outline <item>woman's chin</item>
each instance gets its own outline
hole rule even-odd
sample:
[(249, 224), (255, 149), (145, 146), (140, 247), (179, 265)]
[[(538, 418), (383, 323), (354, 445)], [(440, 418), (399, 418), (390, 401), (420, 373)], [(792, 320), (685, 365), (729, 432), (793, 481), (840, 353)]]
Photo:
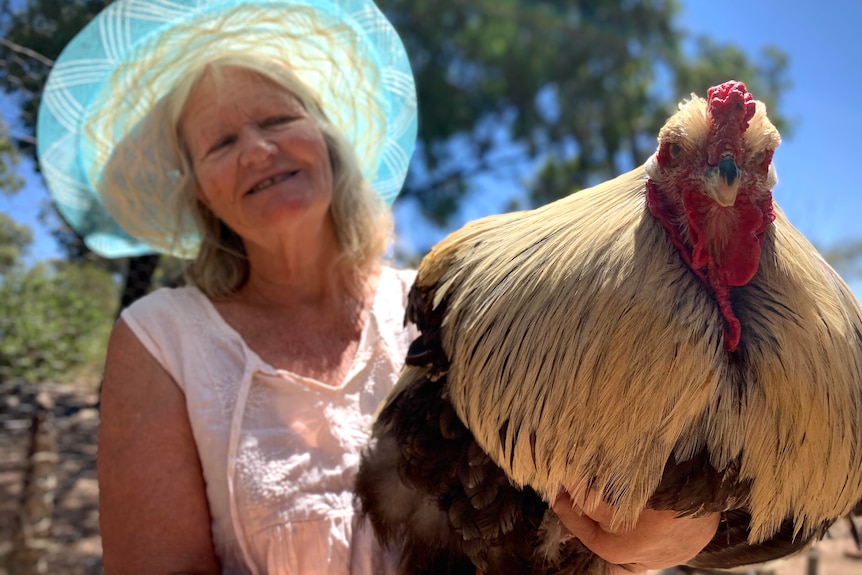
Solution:
[(299, 195), (269, 194), (270, 197), (264, 197), (265, 191), (261, 196), (253, 199), (249, 207), (253, 207), (252, 213), (257, 212), (252, 219), (259, 221), (261, 225), (267, 227), (288, 226), (296, 222), (307, 221), (313, 218), (318, 218), (322, 221), (326, 218), (329, 207), (329, 201), (323, 202), (322, 198), (309, 195)]

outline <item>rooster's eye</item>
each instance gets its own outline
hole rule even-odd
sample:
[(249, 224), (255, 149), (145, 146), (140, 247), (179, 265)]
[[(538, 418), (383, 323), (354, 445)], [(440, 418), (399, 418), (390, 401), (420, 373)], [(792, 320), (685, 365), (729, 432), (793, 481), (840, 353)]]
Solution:
[(682, 149), (680, 145), (675, 143), (673, 143), (668, 146), (668, 151), (671, 157), (671, 158), (677, 159), (682, 152)]

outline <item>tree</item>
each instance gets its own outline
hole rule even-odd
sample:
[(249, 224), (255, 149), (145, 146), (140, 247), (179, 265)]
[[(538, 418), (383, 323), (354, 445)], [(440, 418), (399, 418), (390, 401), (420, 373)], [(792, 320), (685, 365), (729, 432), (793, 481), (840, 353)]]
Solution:
[(31, 382), (73, 380), (76, 370), (103, 356), (108, 334), (112, 325), (117, 298), (117, 289), (108, 272), (92, 264), (80, 264), (58, 261), (39, 263), (28, 269), (18, 268), (0, 277), (0, 379), (21, 378)]
[(32, 232), (29, 227), (17, 223), (11, 217), (4, 213), (0, 212), (0, 278), (10, 272), (18, 266), (29, 245), (32, 243)]
[[(690, 40), (692, 55), (686, 56), (684, 51), (678, 49), (669, 53), (669, 60), (658, 67), (670, 66), (668, 74), (674, 81), (662, 95), (648, 92), (633, 94), (633, 101), (609, 112), (599, 123), (603, 124), (593, 133), (600, 134), (598, 145), (574, 146), (580, 150), (565, 157), (555, 156), (548, 159), (530, 189), (530, 200), (533, 205), (543, 204), (623, 172), (643, 163), (655, 149), (657, 133), (665, 121), (673, 112), (678, 102), (692, 93), (704, 97), (708, 88), (730, 79), (743, 80), (758, 99), (764, 101), (770, 111), (770, 119), (786, 138), (790, 135), (790, 123), (780, 112), (779, 102), (782, 94), (791, 86), (786, 74), (788, 62), (786, 54), (773, 47), (764, 47), (757, 61), (753, 61), (737, 47), (730, 45), (721, 45), (708, 38), (698, 37)], [(584, 159), (585, 149), (593, 151)]]
[[(110, 0), (16, 0), (14, 8), (12, 0), (0, 0), (0, 32), (0, 87), (15, 99), (19, 106), (17, 119), (25, 133), (14, 139), (18, 149), (32, 158), (38, 171), (35, 141), (35, 132), (37, 113), (43, 87), (54, 61), (71, 38), (104, 7), (110, 4)], [(52, 231), (59, 244), (65, 249), (69, 259), (74, 261), (93, 260), (80, 238), (59, 218), (61, 225)]]
[[(10, 11), (10, 0), (2, 0), (7, 17), (0, 21), (5, 38), (0, 44), (0, 85), (6, 92), (20, 97), (20, 122), (34, 136), (38, 108), (43, 87), (54, 61), (71, 38), (112, 0), (27, 0), (23, 10)], [(125, 270), (125, 283), (120, 302), (122, 308), (148, 291), (160, 256), (150, 255), (113, 261), (101, 260), (89, 251), (79, 236), (60, 218), (61, 225), (51, 231), (70, 261), (97, 264), (112, 272)], [(35, 151), (35, 138), (25, 138), (18, 141), (20, 148), (38, 162)]]
[(6, 214), (0, 213), (0, 379), (21, 378), (29, 381), (64, 380), (74, 376), (75, 370), (92, 360), (94, 355), (101, 357), (113, 319), (118, 289), (108, 272), (91, 264), (85, 265), (66, 262), (42, 262), (28, 268), (21, 259), (32, 240), (32, 232), (28, 227), (17, 223)]
[[(53, 62), (72, 37), (103, 8), (112, 0), (18, 0), (13, 4), (12, 0), (0, 0), (0, 23), (3, 39), (0, 43), (0, 85), (6, 93), (18, 96), (20, 105), (20, 121), (31, 137), (35, 135), (35, 126), (42, 89)], [(35, 157), (35, 139), (25, 138), (18, 142), (20, 147)]]
[(22, 185), (22, 181), (15, 171), (15, 167), (19, 160), (17, 151), (9, 136), (8, 128), (0, 118), (0, 192), (5, 193), (13, 193), (19, 190)]
[(675, 0), (630, 1), (611, 3), (600, 0), (467, 0), (429, 3), (423, 0), (382, 0), (378, 1), (402, 35), (416, 76), (420, 115), (420, 141), (403, 198), (416, 198), (428, 218), (444, 225), (462, 200), (476, 175), (494, 173), (505, 176), (512, 165), (539, 159), (545, 164), (530, 186), (528, 202), (537, 206), (632, 168), (654, 151), (657, 131), (682, 97), (732, 78), (746, 81), (756, 95), (768, 103), (780, 127), (787, 125), (775, 105), (786, 88), (786, 55), (771, 47), (756, 65), (740, 49), (703, 38), (690, 39), (674, 25), (679, 6)]

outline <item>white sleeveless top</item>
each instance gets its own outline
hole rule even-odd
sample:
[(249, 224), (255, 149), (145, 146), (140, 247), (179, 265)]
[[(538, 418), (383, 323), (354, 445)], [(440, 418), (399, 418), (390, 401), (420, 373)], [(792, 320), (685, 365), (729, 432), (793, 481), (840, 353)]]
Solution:
[(211, 516), (214, 546), (224, 574), (369, 575), (395, 573), (396, 559), (381, 551), (368, 524), (360, 522), (353, 498), (353, 481), (374, 413), (394, 385), (414, 331), (403, 327), (406, 296), (416, 272), (384, 268), (354, 360), (344, 384), (336, 389), (298, 374), (273, 368), (252, 351), (197, 288), (161, 289), (135, 302), (121, 316), (150, 353), (165, 368), (185, 393), (189, 416), (202, 465)]

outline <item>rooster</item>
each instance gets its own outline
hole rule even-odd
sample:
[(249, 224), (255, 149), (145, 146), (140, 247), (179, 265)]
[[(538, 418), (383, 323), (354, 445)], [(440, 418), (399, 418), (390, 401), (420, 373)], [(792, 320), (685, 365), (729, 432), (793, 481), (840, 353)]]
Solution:
[(629, 529), (643, 509), (673, 510), (681, 515), (722, 513), (715, 538), (689, 563), (703, 568), (724, 568), (771, 560), (799, 550), (862, 500), (862, 311), (848, 287), (772, 201), (776, 172), (772, 160), (781, 136), (741, 82), (727, 82), (683, 103), (658, 134), (658, 150), (643, 166), (609, 181), (534, 210), (492, 216), (472, 222), (441, 241), (424, 257), (409, 296), (407, 318), (419, 328), (398, 383), (379, 412), (356, 481), (357, 496), (379, 539), (401, 550), (401, 573), (604, 574), (609, 566), (566, 532), (548, 506), (558, 494), (587, 484), (594, 501), (613, 505), (612, 529)]

